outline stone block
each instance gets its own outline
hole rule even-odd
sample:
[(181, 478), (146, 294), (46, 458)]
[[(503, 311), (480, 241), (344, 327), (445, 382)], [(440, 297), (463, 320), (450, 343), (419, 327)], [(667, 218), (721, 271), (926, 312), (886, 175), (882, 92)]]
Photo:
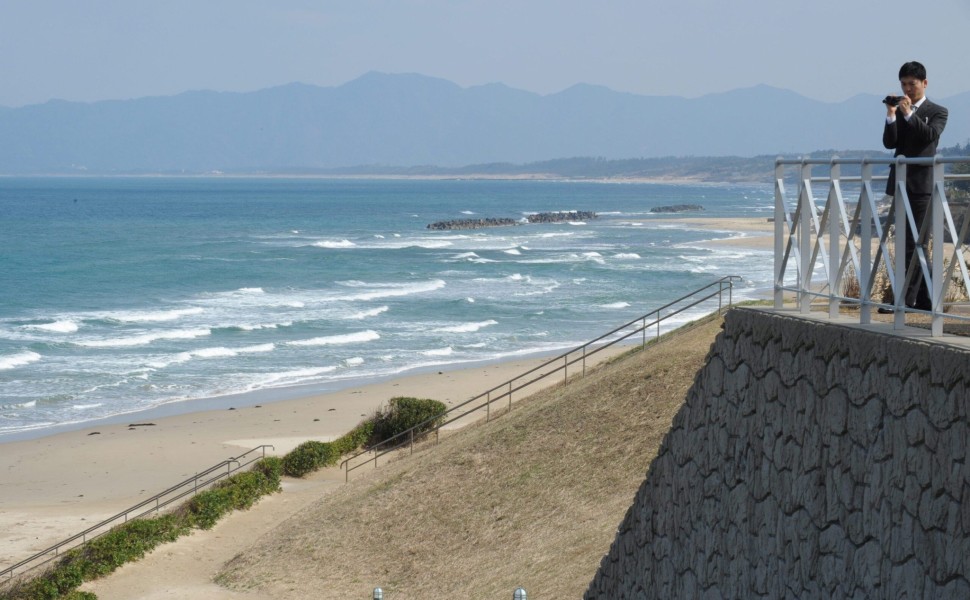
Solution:
[(904, 422), (907, 440), (907, 444), (911, 447), (922, 443), (925, 437), (925, 432), (929, 425), (924, 413), (918, 409), (912, 409), (907, 412)]
[(956, 417), (956, 404), (955, 399), (950, 396), (942, 386), (931, 386), (923, 401), (929, 422), (935, 427), (939, 429), (946, 429)]
[(821, 420), (819, 424), (823, 426), (825, 432), (834, 435), (842, 435), (847, 431), (848, 423), (848, 418), (849, 402), (844, 392), (839, 388), (831, 389), (829, 394), (819, 400), (820, 410), (818, 415)]
[(887, 549), (889, 558), (894, 565), (898, 565), (904, 563), (915, 556), (914, 529), (917, 525), (914, 517), (908, 513), (904, 512), (897, 517), (897, 521), (890, 533), (888, 547)]

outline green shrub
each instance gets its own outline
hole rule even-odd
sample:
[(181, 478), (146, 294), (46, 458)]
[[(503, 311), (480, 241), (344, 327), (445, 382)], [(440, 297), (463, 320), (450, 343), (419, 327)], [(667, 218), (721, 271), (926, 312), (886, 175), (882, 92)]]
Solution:
[(444, 420), (443, 414), (447, 409), (443, 403), (432, 399), (421, 399), (409, 397), (396, 397), (389, 400), (388, 405), (379, 409), (373, 418), (373, 430), (369, 444), (376, 445), (427, 421), (414, 433), (419, 434), (432, 430)]
[(374, 428), (374, 424), (373, 420), (365, 420), (359, 424), (352, 430), (343, 436), (331, 443), (340, 456), (350, 453), (358, 449), (367, 444), (373, 434)]
[(234, 510), (248, 509), (262, 496), (279, 490), (279, 481), (266, 476), (261, 470), (254, 469), (248, 472), (236, 474), (217, 484), (212, 488), (197, 495), (188, 503), (189, 521), (191, 525), (204, 529), (209, 529), (224, 515)]
[(266, 486), (268, 492), (275, 492), (280, 491), (280, 483), (283, 472), (282, 459), (274, 456), (262, 458), (253, 465), (252, 470), (260, 473), (266, 477)]
[(286, 475), (294, 477), (302, 477), (322, 467), (335, 463), (339, 456), (330, 443), (315, 441), (308, 441), (301, 444), (283, 458), (282, 463), (283, 471)]
[(256, 462), (250, 471), (237, 473), (208, 490), (197, 495), (178, 511), (153, 518), (132, 520), (77, 548), (70, 550), (50, 569), (42, 575), (0, 595), (4, 600), (97, 600), (94, 594), (75, 590), (85, 581), (92, 580), (110, 573), (123, 564), (140, 558), (160, 544), (173, 541), (190, 530), (193, 526), (205, 529), (211, 528), (219, 518), (233, 510), (251, 507), (260, 497), (280, 490), (280, 479), (283, 466), (281, 458), (267, 457)]

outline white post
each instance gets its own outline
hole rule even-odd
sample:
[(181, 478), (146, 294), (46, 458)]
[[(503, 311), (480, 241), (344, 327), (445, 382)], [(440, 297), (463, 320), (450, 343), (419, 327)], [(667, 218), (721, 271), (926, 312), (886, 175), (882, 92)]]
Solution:
[(842, 291), (842, 280), (839, 276), (839, 266), (841, 255), (839, 251), (839, 246), (841, 235), (841, 222), (842, 216), (838, 196), (840, 188), (840, 165), (836, 162), (839, 157), (833, 156), (830, 173), (830, 186), (827, 203), (828, 224), (827, 233), (829, 240), (828, 267), (829, 289), (829, 318), (836, 318), (839, 314), (840, 301), (838, 297)]
[(894, 217), (895, 235), (894, 265), (896, 288), (894, 292), (894, 304), (895, 308), (894, 321), (894, 329), (902, 329), (905, 325), (905, 299), (907, 291), (906, 280), (906, 268), (905, 251), (908, 223), (906, 212), (906, 206), (908, 202), (908, 196), (906, 192), (906, 164), (897, 158), (895, 173), (896, 178), (894, 191), (895, 211)]
[(935, 337), (943, 336), (944, 305), (942, 296), (944, 279), (944, 217), (942, 204), (946, 200), (942, 195), (944, 176), (944, 164), (938, 161), (939, 155), (936, 156), (933, 167), (933, 191), (930, 206), (932, 221), (932, 239), (931, 302), (933, 314), (931, 328), (931, 335)]
[(784, 281), (783, 263), (782, 259), (785, 247), (785, 230), (786, 212), (783, 184), (784, 168), (780, 157), (776, 160), (775, 171), (775, 197), (774, 220), (774, 273), (775, 277), (774, 298), (774, 309), (782, 309), (784, 304), (784, 292), (782, 288)]
[(871, 307), (869, 303), (871, 299), (872, 275), (872, 260), (871, 255), (873, 214), (871, 201), (872, 195), (872, 165), (863, 161), (862, 170), (862, 187), (860, 201), (861, 205), (860, 216), (860, 229), (861, 254), (859, 279), (860, 287), (860, 324), (871, 324)]
[(798, 240), (800, 262), (799, 303), (799, 312), (804, 313), (810, 312), (811, 296), (812, 267), (811, 263), (813, 246), (812, 225), (812, 205), (813, 201), (810, 184), (812, 166), (803, 160), (800, 171), (799, 202), (800, 217), (798, 227), (799, 231)]

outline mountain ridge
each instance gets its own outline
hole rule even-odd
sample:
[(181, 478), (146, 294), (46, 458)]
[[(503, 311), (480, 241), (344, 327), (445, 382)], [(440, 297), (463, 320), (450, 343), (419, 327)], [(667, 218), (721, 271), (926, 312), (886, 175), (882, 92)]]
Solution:
[[(188, 91), (175, 95), (87, 103), (58, 100), (16, 108), (0, 108), (0, 170), (1, 174), (263, 172), (348, 169), (366, 165), (389, 165), (400, 168), (433, 164), (449, 170), (466, 165), (504, 163), (524, 164), (575, 156), (592, 156), (611, 160), (711, 156), (755, 157), (807, 153), (822, 148), (850, 148), (881, 152), (882, 113), (879, 96), (862, 94), (838, 103), (825, 103), (764, 84), (692, 98), (636, 95), (582, 82), (554, 94), (542, 95), (496, 83), (463, 88), (448, 80), (416, 74), (387, 74), (374, 71), (334, 88), (295, 82), (251, 92)], [(970, 135), (970, 92), (940, 100), (952, 114), (942, 144), (963, 143)]]

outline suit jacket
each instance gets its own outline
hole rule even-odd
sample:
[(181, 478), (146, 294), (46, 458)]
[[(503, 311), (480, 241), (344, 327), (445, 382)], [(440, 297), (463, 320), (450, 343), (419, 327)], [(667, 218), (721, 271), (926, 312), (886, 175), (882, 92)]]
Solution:
[[(948, 117), (948, 109), (927, 99), (912, 115), (909, 121), (904, 118), (901, 112), (897, 113), (895, 122), (885, 124), (883, 138), (884, 148), (895, 149), (894, 156), (915, 157), (931, 157), (935, 156), (939, 139), (945, 127)], [(906, 190), (909, 195), (932, 194), (932, 167), (907, 165), (907, 175)], [(886, 194), (895, 195), (895, 166), (891, 166), (886, 190)]]

